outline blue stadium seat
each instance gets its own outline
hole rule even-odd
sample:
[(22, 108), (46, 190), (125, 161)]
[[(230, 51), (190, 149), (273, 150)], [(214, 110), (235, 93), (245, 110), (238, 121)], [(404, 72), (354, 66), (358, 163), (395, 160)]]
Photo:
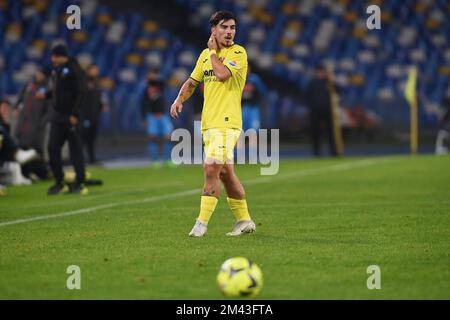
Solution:
[[(300, 71), (292, 71), (284, 61), (276, 62), (267, 69), (275, 75), (282, 75), (300, 89), (304, 88), (309, 80), (312, 69), (317, 63), (325, 60), (335, 62), (335, 72), (349, 78), (359, 74), (365, 81), (364, 86), (350, 84), (342, 89), (343, 100), (347, 107), (364, 104), (371, 108), (376, 108), (377, 94), (382, 87), (394, 91), (393, 106), (404, 100), (400, 88), (406, 77), (391, 78), (385, 74), (390, 65), (396, 64), (403, 70), (413, 63), (409, 52), (414, 49), (422, 50), (427, 58), (417, 64), (420, 73), (419, 86), (430, 100), (439, 103), (449, 89), (449, 75), (436, 72), (440, 66), (448, 66), (449, 61), (445, 59), (443, 52), (449, 49), (450, 20), (448, 16), (448, 1), (438, 0), (423, 9), (417, 9), (415, 0), (397, 1), (386, 1), (381, 4), (383, 13), (382, 30), (358, 30), (358, 24), (364, 14), (368, 2), (360, 0), (327, 4), (318, 2), (309, 11), (297, 1), (277, 0), (267, 0), (264, 8), (257, 9), (254, 5), (235, 0), (177, 0), (189, 13), (198, 15), (209, 5), (212, 10), (223, 9), (234, 11), (239, 17), (244, 13), (252, 17), (249, 21), (241, 20), (236, 41), (246, 46), (250, 43), (251, 30), (260, 29), (265, 32), (264, 41), (255, 43), (259, 51), (272, 57), (282, 54), (288, 57), (290, 61), (298, 61), (305, 67)], [(57, 39), (64, 39), (74, 55), (89, 54), (100, 67), (101, 75), (113, 79), (115, 86), (114, 93), (108, 93), (117, 105), (116, 110), (120, 116), (120, 129), (133, 130), (139, 122), (139, 96), (136, 86), (151, 67), (145, 58), (151, 53), (159, 54), (161, 63), (159, 67), (163, 78), (170, 79), (177, 68), (192, 69), (193, 64), (179, 59), (181, 55), (191, 52), (196, 58), (201, 49), (179, 40), (177, 34), (161, 28), (144, 28), (144, 17), (140, 14), (116, 14), (106, 5), (97, 5), (92, 15), (82, 16), (83, 31), (88, 35), (84, 42), (73, 40), (74, 32), (67, 29), (61, 18), (71, 1), (67, 0), (48, 1), (48, 8), (37, 14), (25, 17), (23, 10), (33, 2), (8, 1), (7, 11), (0, 11), (0, 54), (6, 62), (0, 72), (0, 95), (16, 96), (22, 84), (16, 81), (13, 76), (27, 61), (49, 66), (50, 45)], [(314, 49), (325, 20), (338, 26), (328, 42), (328, 49), (321, 51)], [(270, 91), (268, 124), (273, 125), (280, 119), (277, 114), (278, 106), (283, 104), (283, 98)], [(106, 36), (112, 23), (125, 23), (125, 30), (120, 42), (110, 42)], [(45, 41), (47, 45), (41, 58), (27, 57), (27, 51), (37, 39)], [(300, 23), (298, 36), (291, 45), (282, 42), (292, 20)], [(404, 47), (398, 42), (404, 27), (410, 27), (417, 31), (416, 39)], [(124, 83), (117, 74), (125, 68), (131, 70), (137, 77), (136, 83)], [(438, 28), (432, 27), (439, 22), (432, 21), (429, 14), (433, 9), (447, 17), (442, 20)], [(58, 21), (57, 33), (45, 32), (42, 27), (52, 21)], [(375, 58), (373, 62), (360, 61), (359, 56), (363, 51), (372, 53)], [(308, 47), (310, 52), (300, 56), (294, 54), (295, 47), (300, 44)], [(343, 70), (339, 63), (345, 59), (353, 61), (355, 67), (351, 70)], [(11, 33), (17, 26), (12, 23), (20, 25), (20, 40), (15, 42)], [(434, 42), (436, 37), (446, 37), (447, 41), (438, 50)], [(166, 93), (168, 104), (178, 89), (169, 87)], [(420, 122), (424, 125), (431, 124), (436, 120), (424, 115)], [(102, 119), (101, 125), (111, 129), (112, 122)], [(206, 37), (209, 33), (209, 25), (205, 23), (201, 25)], [(380, 42), (379, 46), (370, 44), (367, 35)], [(134, 54), (141, 58), (129, 61), (129, 54)], [(141, 47), (138, 43), (141, 39), (148, 40)], [(342, 6), (342, 12), (338, 15), (336, 6)], [(257, 55), (254, 62), (258, 62)]]

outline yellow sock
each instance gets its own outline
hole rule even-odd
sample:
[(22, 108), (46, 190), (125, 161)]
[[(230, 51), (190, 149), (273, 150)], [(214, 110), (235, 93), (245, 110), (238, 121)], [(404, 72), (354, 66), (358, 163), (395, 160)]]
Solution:
[(229, 206), (233, 213), (236, 219), (236, 221), (249, 220), (251, 219), (248, 210), (246, 199), (239, 200), (230, 198), (227, 197), (227, 199)]
[(207, 224), (213, 213), (218, 202), (218, 198), (211, 196), (202, 196), (201, 199), (200, 209), (200, 213), (198, 219), (199, 220), (203, 223)]

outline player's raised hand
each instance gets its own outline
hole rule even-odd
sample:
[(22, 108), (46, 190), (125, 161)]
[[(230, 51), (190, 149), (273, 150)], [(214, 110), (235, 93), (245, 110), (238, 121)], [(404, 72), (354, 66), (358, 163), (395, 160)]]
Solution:
[(180, 113), (181, 112), (183, 107), (182, 102), (177, 99), (177, 100), (174, 101), (170, 109), (170, 114), (172, 118), (177, 119), (178, 117), (178, 113)]
[(212, 33), (208, 41), (207, 45), (209, 50), (216, 50), (218, 49), (218, 45), (217, 40), (214, 33)]

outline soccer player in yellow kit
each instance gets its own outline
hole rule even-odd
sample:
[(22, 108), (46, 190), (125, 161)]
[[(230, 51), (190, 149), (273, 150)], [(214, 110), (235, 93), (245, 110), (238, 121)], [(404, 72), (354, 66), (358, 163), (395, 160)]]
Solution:
[(236, 24), (237, 20), (233, 13), (226, 11), (219, 11), (210, 16), (211, 34), (208, 43), (208, 48), (201, 53), (190, 77), (183, 85), (178, 96), (171, 106), (170, 113), (173, 118), (177, 118), (183, 107), (183, 103), (189, 98), (200, 83), (204, 81), (204, 102), (201, 123), (201, 127), (205, 151), (204, 172), (204, 184), (200, 207), (200, 212), (195, 224), (188, 236), (203, 237), (207, 231), (207, 225), (217, 204), (220, 194), (221, 180), (224, 185), (227, 195), (228, 204), (236, 219), (236, 223), (232, 231), (226, 234), (230, 236), (238, 236), (244, 233), (254, 232), (256, 228), (255, 224), (251, 219), (247, 206), (244, 189), (234, 171), (233, 162), (233, 151), (242, 129), (241, 98), (246, 79), (248, 66), (246, 50), (233, 42), (236, 32)]

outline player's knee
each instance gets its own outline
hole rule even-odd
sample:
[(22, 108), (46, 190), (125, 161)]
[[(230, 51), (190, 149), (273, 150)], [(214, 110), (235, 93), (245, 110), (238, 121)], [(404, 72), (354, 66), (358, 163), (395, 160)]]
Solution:
[(206, 177), (209, 178), (216, 178), (220, 173), (220, 169), (217, 168), (216, 165), (212, 164), (205, 164), (204, 167), (204, 172)]
[(228, 172), (224, 169), (223, 168), (220, 172), (220, 176), (219, 174), (220, 179), (222, 182), (226, 182), (229, 181), (229, 176)]

